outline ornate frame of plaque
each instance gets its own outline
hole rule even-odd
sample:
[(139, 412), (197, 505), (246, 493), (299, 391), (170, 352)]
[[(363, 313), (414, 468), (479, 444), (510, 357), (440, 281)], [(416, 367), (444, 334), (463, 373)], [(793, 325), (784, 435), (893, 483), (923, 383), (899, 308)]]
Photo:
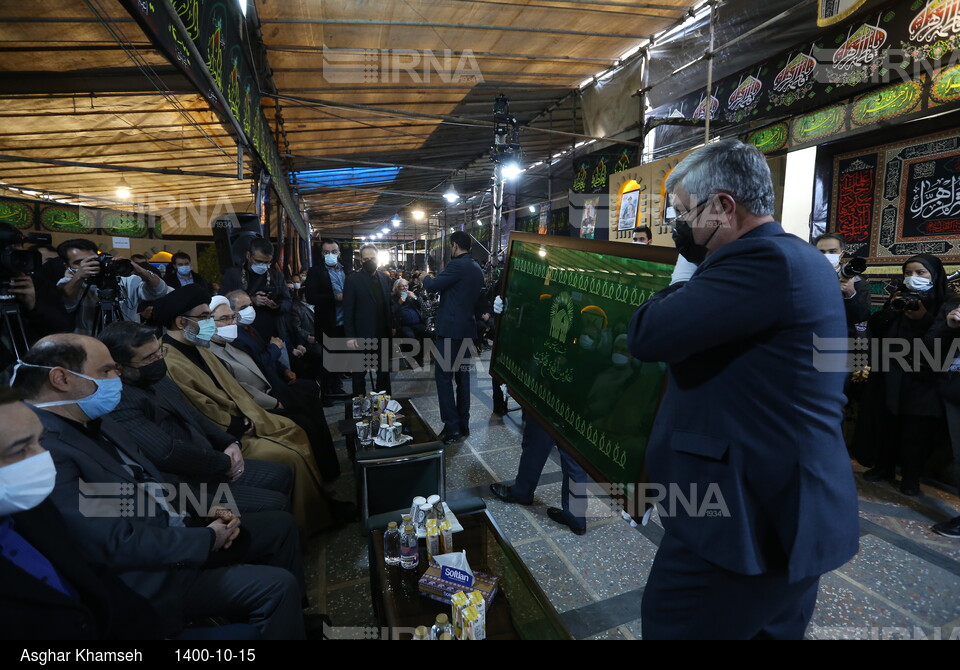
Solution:
[(626, 485), (643, 481), (646, 446), (662, 392), (666, 369), (663, 364), (641, 362), (628, 355), (626, 331), (637, 307), (669, 283), (678, 253), (673, 248), (622, 244), (614, 242), (512, 233), (507, 246), (505, 275), (502, 290), (505, 308), (499, 319), (490, 370), (494, 379), (509, 386), (512, 397), (545, 427), (562, 449), (573, 455), (595, 481)]

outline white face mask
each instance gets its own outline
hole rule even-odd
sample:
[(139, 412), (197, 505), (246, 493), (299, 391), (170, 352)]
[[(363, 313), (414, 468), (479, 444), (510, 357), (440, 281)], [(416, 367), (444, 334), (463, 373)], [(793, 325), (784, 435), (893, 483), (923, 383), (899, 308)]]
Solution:
[(619, 353), (613, 353), (612, 356), (612, 361), (614, 365), (618, 366), (622, 366), (626, 365), (629, 361), (629, 357), (623, 354)]
[(840, 261), (841, 254), (824, 254), (824, 256), (828, 261), (832, 267), (836, 268)]
[(269, 263), (254, 263), (250, 265), (250, 269), (255, 273), (259, 275), (264, 275), (268, 271), (269, 267)]
[(47, 498), (54, 488), (57, 472), (50, 453), (46, 451), (0, 469), (0, 517), (34, 508)]
[(232, 342), (238, 337), (238, 327), (235, 323), (227, 326), (217, 327), (217, 336), (221, 339), (227, 342)]
[(925, 277), (911, 276), (904, 279), (904, 285), (911, 290), (919, 292), (924, 292), (929, 290), (932, 286), (932, 280)]
[(254, 321), (256, 317), (255, 308), (251, 305), (249, 305), (238, 312), (238, 320), (241, 325), (251, 325)]
[(595, 342), (594, 339), (584, 333), (580, 338), (580, 343), (582, 347), (588, 349), (593, 347)]

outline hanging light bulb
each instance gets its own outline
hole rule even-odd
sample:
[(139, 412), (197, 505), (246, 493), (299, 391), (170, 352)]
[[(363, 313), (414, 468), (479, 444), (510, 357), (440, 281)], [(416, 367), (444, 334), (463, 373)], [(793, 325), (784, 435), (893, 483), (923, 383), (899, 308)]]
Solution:
[(382, 234), (387, 234), (390, 232), (390, 228), (386, 227), (381, 230)]
[(454, 186), (452, 181), (443, 196), (445, 200), (450, 203), (453, 203), (459, 200), (460, 197)]
[(531, 213), (536, 212), (536, 208), (535, 205), (530, 204), (528, 208)]
[(116, 188), (115, 194), (118, 198), (126, 200), (126, 199), (130, 199), (132, 195), (132, 191), (129, 185), (122, 176)]
[(401, 220), (398, 215), (395, 214), (391, 221), (391, 222), (394, 227), (399, 227), (401, 224)]
[(421, 220), (424, 218), (425, 214), (423, 211), (418, 209), (419, 210), (413, 210), (411, 213), (414, 219), (417, 220)]

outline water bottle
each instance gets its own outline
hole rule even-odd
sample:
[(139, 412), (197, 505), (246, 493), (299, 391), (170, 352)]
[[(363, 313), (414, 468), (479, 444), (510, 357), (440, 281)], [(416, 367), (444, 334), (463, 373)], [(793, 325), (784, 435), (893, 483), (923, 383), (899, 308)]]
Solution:
[(447, 614), (442, 613), (437, 615), (436, 620), (431, 629), (431, 639), (438, 640), (443, 639), (443, 635), (446, 634), (452, 635), (453, 631), (453, 626), (449, 623), (449, 619)]
[(409, 570), (416, 569), (419, 563), (418, 538), (413, 526), (411, 525), (405, 525), (401, 538), (400, 559), (401, 567)]
[(400, 563), (401, 545), (401, 537), (396, 522), (390, 522), (383, 536), (384, 556), (385, 563), (388, 565), (396, 565)]

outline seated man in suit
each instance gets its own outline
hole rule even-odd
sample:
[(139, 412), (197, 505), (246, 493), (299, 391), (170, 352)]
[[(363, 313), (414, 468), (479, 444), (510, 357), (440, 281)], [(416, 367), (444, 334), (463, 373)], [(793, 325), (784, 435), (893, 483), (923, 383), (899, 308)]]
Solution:
[[(674, 221), (674, 237), (681, 255), (673, 283), (638, 307), (629, 329), (629, 350), (639, 360), (669, 364), (668, 385), (652, 429), (646, 459), (650, 482), (696, 500), (695, 513), (680, 505), (660, 516), (665, 532), (642, 597), (643, 639), (738, 638), (802, 638), (814, 609), (820, 576), (846, 563), (858, 550), (857, 492), (841, 432), (844, 373), (817, 369), (815, 338), (846, 338), (845, 319), (836, 274), (811, 245), (788, 233), (774, 219), (774, 188), (765, 158), (755, 147), (730, 139), (705, 146), (679, 163), (665, 183), (678, 214)], [(691, 263), (698, 265), (685, 281), (678, 274)]]
[(189, 285), (162, 298), (155, 305), (155, 319), (168, 328), (162, 342), (168, 347), (166, 357), (168, 374), (193, 406), (222, 429), (240, 440), (244, 457), (284, 463), (294, 471), (292, 508), (304, 540), (330, 526), (332, 521), (329, 498), (323, 490), (323, 479), (315, 463), (307, 435), (292, 420), (264, 411), (229, 373), (220, 360), (209, 351), (209, 340), (217, 332), (209, 305), (210, 297), (195, 285)]
[[(315, 380), (299, 379), (291, 385), (281, 375), (285, 371), (279, 361), (279, 353), (285, 344), (277, 338), (271, 343), (264, 342), (258, 332), (249, 325), (239, 325), (234, 317), (252, 304), (250, 298), (244, 291), (236, 290), (225, 296), (213, 296), (210, 305), (218, 333), (211, 338), (210, 351), (219, 358), (262, 408), (293, 420), (307, 435), (324, 482), (331, 482), (340, 475), (341, 470), (319, 395), (320, 387)], [(272, 406), (265, 398), (273, 399)]]
[(160, 631), (167, 637), (182, 629), (189, 620), (225, 614), (255, 625), (264, 639), (296, 639), (304, 637), (304, 620), (300, 604), (304, 593), (300, 549), (292, 516), (280, 511), (245, 515), (242, 524), (238, 516), (226, 514), (206, 523), (188, 512), (184, 501), (192, 497), (163, 478), (137, 447), (136, 442), (120, 424), (102, 419), (118, 405), (122, 389), (117, 366), (104, 345), (92, 337), (64, 334), (46, 337), (37, 343), (17, 366), (13, 384), (34, 407), (45, 430), (40, 442), (51, 454), (57, 469), (56, 484), (50, 497), (71, 530), (78, 546), (93, 562), (109, 567), (132, 589), (148, 600), (162, 617)]
[(288, 511), (293, 478), (290, 468), (282, 464), (243, 458), (239, 441), (194, 409), (174, 382), (166, 376), (165, 350), (150, 327), (126, 321), (118, 321), (105, 328), (99, 337), (120, 367), (123, 386), (120, 404), (110, 415), (110, 419), (121, 423), (138, 442), (145, 454), (162, 473), (170, 473), (198, 488), (202, 485), (211, 493), (221, 484), (229, 484), (239, 512)]
[(8, 388), (0, 389), (0, 488), (0, 639), (12, 640), (35, 639), (160, 639), (159, 618), (147, 600), (136, 594), (108, 570), (91, 565), (77, 553), (77, 543), (48, 497), (55, 485), (57, 471), (50, 454), (39, 444), (43, 427), (34, 413)]

